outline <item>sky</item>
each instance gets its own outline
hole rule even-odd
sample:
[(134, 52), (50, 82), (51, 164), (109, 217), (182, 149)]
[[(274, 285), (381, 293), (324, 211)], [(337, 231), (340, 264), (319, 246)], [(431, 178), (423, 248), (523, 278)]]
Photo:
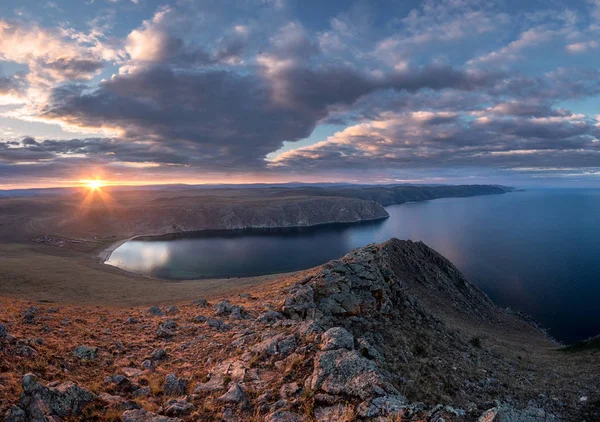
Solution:
[(51, 0), (0, 2), (0, 188), (70, 186), (91, 178), (121, 184), (290, 182), (413, 183), (493, 183), (520, 186), (600, 187), (600, 0), (452, 0), (422, 1), (398, 0), (321, 1), (303, 0)]

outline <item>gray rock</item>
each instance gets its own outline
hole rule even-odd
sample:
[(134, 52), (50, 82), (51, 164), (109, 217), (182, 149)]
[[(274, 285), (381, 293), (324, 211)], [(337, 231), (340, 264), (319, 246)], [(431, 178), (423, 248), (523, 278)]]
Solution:
[(407, 408), (406, 399), (402, 396), (385, 396), (379, 397), (361, 403), (358, 408), (358, 413), (361, 417), (366, 418), (397, 416), (403, 412)]
[(125, 324), (135, 324), (139, 323), (139, 320), (137, 318), (133, 317), (129, 317), (125, 322)]
[(8, 331), (5, 325), (4, 324), (0, 324), (0, 340), (6, 339), (9, 336)]
[(214, 305), (213, 308), (214, 311), (216, 316), (222, 316), (230, 313), (232, 308), (232, 306), (229, 301), (225, 300), (222, 300)]
[[(95, 395), (83, 388), (72, 382), (58, 383), (52, 383), (47, 386), (42, 385), (33, 374), (26, 374), (22, 379), (22, 384), (23, 392), (20, 397), (18, 407), (20, 410), (16, 408), (12, 408), (7, 416), (7, 420), (40, 421), (51, 421), (60, 418), (76, 417), (81, 415), (86, 405), (95, 399)], [(17, 419), (24, 416), (26, 419)]]
[(319, 325), (314, 322), (310, 321), (306, 321), (301, 323), (296, 330), (297, 334), (303, 337), (311, 336), (323, 333), (323, 329)]
[(204, 308), (209, 306), (209, 305), (208, 301), (204, 298), (198, 298), (192, 302), (192, 305), (196, 305), (196, 306)]
[(265, 422), (303, 422), (308, 420), (301, 415), (290, 411), (279, 410), (269, 414), (265, 417)]
[(221, 375), (216, 374), (211, 377), (209, 381), (205, 383), (197, 383), (194, 388), (193, 392), (197, 394), (200, 393), (222, 391), (225, 387), (225, 378)]
[(235, 320), (239, 320), (243, 319), (244, 315), (244, 308), (239, 306), (232, 306), (231, 309), (230, 314), (230, 318)]
[(339, 404), (331, 406), (325, 407), (320, 407), (315, 409), (315, 420), (318, 422), (336, 422), (344, 420), (349, 420), (348, 417), (353, 414), (350, 406)]
[(164, 349), (160, 348), (159, 349), (155, 349), (151, 354), (149, 358), (153, 361), (159, 361), (163, 360), (167, 358), (167, 353)]
[(151, 393), (151, 391), (149, 387), (147, 386), (143, 386), (133, 391), (132, 396), (135, 397), (146, 397), (150, 395)]
[(165, 315), (161, 308), (157, 306), (152, 306), (148, 311), (151, 315), (156, 316), (163, 316)]
[(15, 355), (29, 358), (33, 357), (37, 355), (37, 351), (33, 348), (25, 344), (17, 344), (14, 349), (14, 353)]
[(317, 392), (321, 390), (326, 393), (334, 395), (345, 395), (359, 397), (364, 400), (376, 396), (395, 395), (400, 396), (399, 392), (390, 384), (374, 362), (361, 356), (355, 350), (338, 349), (318, 353), (315, 359), (313, 375), (306, 381), (311, 390)]
[(285, 299), (282, 311), (283, 314), (289, 317), (308, 317), (316, 308), (314, 300), (314, 291), (312, 287), (305, 284)]
[(235, 403), (243, 401), (245, 398), (244, 392), (240, 385), (235, 382), (229, 389), (226, 393), (216, 399), (225, 402), (235, 402)]
[(35, 318), (39, 311), (39, 309), (35, 307), (32, 306), (32, 307), (25, 309), (22, 314), (23, 316), (23, 321), (28, 324), (34, 324), (35, 322)]
[(182, 378), (178, 378), (174, 373), (170, 373), (165, 377), (165, 381), (163, 387), (163, 391), (166, 395), (171, 396), (180, 396), (185, 394), (187, 389), (188, 381)]
[(341, 348), (350, 350), (354, 348), (354, 338), (350, 332), (345, 329), (341, 327), (333, 327), (324, 333), (321, 338), (322, 342), (321, 349), (325, 351), (330, 350), (336, 350)]
[(221, 320), (217, 319), (208, 318), (206, 322), (210, 327), (220, 331), (227, 331), (231, 329), (230, 325)]
[(301, 389), (300, 385), (296, 382), (291, 382), (293, 383), (288, 383), (281, 386), (280, 391), (280, 397), (285, 399), (288, 398), (292, 397), (298, 394), (301, 390)]
[(122, 420), (124, 422), (181, 422), (181, 419), (164, 416), (159, 415), (148, 411), (144, 409), (137, 409), (135, 410), (129, 410), (123, 413)]
[(80, 345), (74, 349), (73, 354), (76, 357), (83, 360), (87, 360), (92, 361), (97, 357), (98, 349), (97, 347), (91, 346)]
[(193, 321), (198, 323), (202, 323), (207, 321), (207, 317), (206, 317), (202, 315), (199, 315), (195, 317), (194, 316)]
[(179, 308), (176, 306), (170, 306), (165, 309), (165, 314), (168, 315), (175, 315), (179, 313)]
[(171, 400), (165, 405), (165, 409), (164, 413), (168, 416), (185, 416), (189, 414), (195, 410), (195, 406), (191, 403), (190, 403), (185, 400), (181, 400)]
[(154, 371), (155, 370), (155, 366), (152, 360), (148, 359), (145, 359), (142, 363), (142, 367), (145, 369), (150, 371)]
[(176, 333), (177, 323), (172, 320), (168, 320), (163, 323), (160, 323), (157, 329), (156, 335), (158, 338), (162, 338), (169, 339), (176, 335)]
[(289, 354), (294, 351), (297, 345), (296, 340), (294, 335), (286, 336), (282, 334), (278, 334), (259, 343), (255, 345), (250, 350), (258, 354), (275, 355), (281, 354), (285, 356)]
[(259, 323), (268, 324), (272, 324), (284, 318), (284, 317), (281, 313), (271, 310), (270, 310), (258, 316), (257, 320)]

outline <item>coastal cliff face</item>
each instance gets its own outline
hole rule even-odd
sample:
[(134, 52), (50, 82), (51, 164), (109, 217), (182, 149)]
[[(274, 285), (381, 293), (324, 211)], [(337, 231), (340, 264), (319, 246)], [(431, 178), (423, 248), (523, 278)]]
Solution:
[[(498, 307), (461, 275), (451, 263), (424, 244), (394, 239), (385, 243), (357, 249), (342, 258), (297, 275), (288, 276), (237, 295), (170, 306), (125, 310), (39, 306), (26, 308), (24, 303), (5, 303), (6, 317), (0, 328), (0, 366), (4, 370), (0, 406), (8, 421), (42, 420), (46, 417), (134, 421), (351, 421), (355, 420), (404, 421), (592, 421), (600, 419), (600, 358), (591, 349), (567, 354), (522, 316)], [(32, 372), (19, 380), (19, 373)]]
[(59, 218), (55, 224), (55, 230), (61, 233), (70, 233), (74, 236), (110, 236), (127, 237), (145, 235), (159, 235), (171, 233), (207, 230), (225, 230), (255, 228), (272, 228), (305, 227), (335, 223), (350, 223), (388, 218), (388, 212), (377, 202), (352, 198), (318, 197), (314, 198), (294, 197), (268, 201), (224, 201), (218, 198), (208, 201), (204, 201), (193, 198), (175, 198), (161, 199), (138, 205), (108, 208), (96, 207), (85, 210), (78, 209), (66, 218)]

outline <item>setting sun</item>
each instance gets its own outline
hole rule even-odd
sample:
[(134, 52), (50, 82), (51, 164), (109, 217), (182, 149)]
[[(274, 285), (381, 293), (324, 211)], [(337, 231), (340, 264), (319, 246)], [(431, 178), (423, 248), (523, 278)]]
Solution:
[(93, 191), (97, 190), (105, 186), (104, 182), (99, 180), (85, 180), (87, 181), (83, 181), (84, 185), (89, 189)]

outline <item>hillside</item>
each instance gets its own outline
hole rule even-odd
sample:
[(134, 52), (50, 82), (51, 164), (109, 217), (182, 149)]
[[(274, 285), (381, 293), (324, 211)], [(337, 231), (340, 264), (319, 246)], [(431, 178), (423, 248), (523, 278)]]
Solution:
[(594, 349), (567, 353), (530, 322), (517, 314), (498, 307), (464, 277), (451, 263), (424, 244), (395, 240), (358, 249), (341, 258), (319, 267), (222, 296), (148, 308), (121, 308), (58, 306), (14, 300), (2, 303), (0, 409), (9, 421), (38, 420), (43, 416), (92, 420), (161, 421), (193, 420), (266, 421), (422, 420), (433, 421), (592, 421), (600, 419), (600, 357)]

